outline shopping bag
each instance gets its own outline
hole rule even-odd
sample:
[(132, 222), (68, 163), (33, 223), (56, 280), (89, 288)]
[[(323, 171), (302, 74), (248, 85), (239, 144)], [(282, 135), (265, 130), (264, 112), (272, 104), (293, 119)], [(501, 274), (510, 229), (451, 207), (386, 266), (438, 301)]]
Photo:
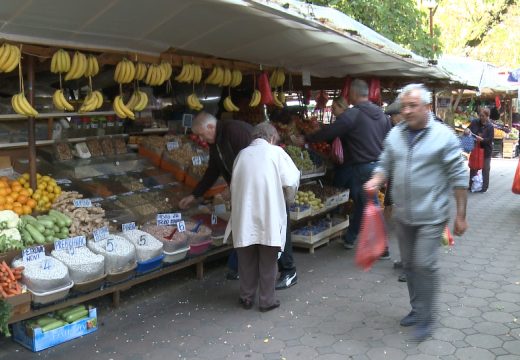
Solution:
[(480, 145), (480, 140), (479, 142), (478, 140), (476, 145), (473, 149), (470, 154), (468, 165), (471, 170), (479, 170), (483, 168), (484, 162), (484, 150)]
[(343, 164), (344, 160), (343, 149), (341, 141), (339, 137), (337, 137), (333, 140), (331, 148), (331, 157), (333, 162), (339, 165)]
[(516, 169), (515, 175), (512, 186), (512, 192), (516, 194), (520, 194), (520, 159)]
[(455, 244), (454, 239), (450, 231), (448, 226), (446, 226), (443, 233), (442, 240), (442, 245), (447, 246), (452, 246)]
[(387, 246), (387, 235), (381, 207), (377, 206), (373, 201), (374, 194), (367, 194), (368, 200), (363, 215), (360, 232), (358, 238), (358, 243), (355, 258), (356, 265), (366, 271), (370, 270), (373, 264), (378, 260), (385, 250)]
[(473, 176), (471, 186), (471, 192), (479, 192), (482, 190), (483, 184), (482, 170), (478, 170), (477, 175)]

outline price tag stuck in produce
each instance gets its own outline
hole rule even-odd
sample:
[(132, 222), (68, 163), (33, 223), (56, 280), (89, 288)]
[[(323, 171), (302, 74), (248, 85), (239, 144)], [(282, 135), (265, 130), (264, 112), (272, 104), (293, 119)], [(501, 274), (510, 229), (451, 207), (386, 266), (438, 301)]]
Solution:
[(44, 259), (41, 264), (41, 268), (44, 270), (50, 270), (52, 267), (50, 259)]
[(105, 226), (94, 230), (93, 232), (93, 236), (96, 243), (97, 242), (106, 239), (109, 235), (109, 231), (107, 226)]
[(28, 262), (38, 260), (44, 257), (45, 253), (45, 249), (44, 246), (40, 245), (38, 246), (30, 247), (23, 250), (22, 253), (22, 257), (24, 262)]
[(138, 241), (138, 245), (141, 246), (145, 246), (147, 242), (146, 235), (141, 235)]
[(136, 226), (135, 222), (129, 222), (131, 223), (126, 223), (122, 224), (122, 232), (133, 230), (137, 229), (136, 228)]
[(202, 160), (200, 156), (196, 156), (192, 157), (192, 162), (194, 166), (200, 166), (202, 164)]
[(185, 222), (183, 221), (179, 221), (181, 222), (177, 222), (177, 224), (176, 224), (178, 232), (180, 232), (181, 233), (186, 231), (186, 229)]
[(211, 216), (211, 223), (212, 225), (216, 225), (218, 220), (217, 215), (213, 213)]
[(176, 141), (171, 141), (173, 142), (169, 142), (166, 144), (167, 148), (168, 151), (172, 151), (172, 150), (180, 148), (179, 147), (179, 143)]
[(54, 244), (54, 248), (57, 250), (67, 250), (75, 248), (82, 247), (86, 246), (86, 237), (82, 235), (78, 236), (60, 240), (56, 240)]
[(113, 238), (108, 238), (107, 240), (106, 247), (106, 251), (109, 252), (113, 252), (114, 250), (114, 245)]
[(163, 214), (157, 214), (156, 221), (157, 219), (157, 225), (173, 225), (175, 224), (182, 219), (182, 217), (181, 213), (167, 213)]
[(85, 208), (92, 207), (92, 201), (89, 199), (74, 199), (73, 203), (75, 207), (80, 208)]

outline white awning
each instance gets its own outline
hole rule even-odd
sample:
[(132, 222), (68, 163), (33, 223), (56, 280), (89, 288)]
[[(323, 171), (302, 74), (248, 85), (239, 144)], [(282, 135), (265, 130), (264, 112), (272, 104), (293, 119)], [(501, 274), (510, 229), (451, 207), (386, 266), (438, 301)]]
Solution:
[[(309, 5), (295, 0), (273, 1), (238, 0), (91, 0), (87, 1), (69, 0), (38, 1), (33, 0), (4, 1), (0, 10), (0, 36), (10, 40), (38, 44), (83, 48), (102, 51), (115, 50), (158, 55), (172, 48), (223, 58), (238, 60), (270, 66), (281, 66), (293, 72), (309, 71), (314, 77), (370, 76), (421, 77), (437, 79), (449, 79), (448, 75), (440, 68), (428, 64), (427, 60), (416, 55), (360, 24), (344, 14), (332, 9)], [(289, 3), (288, 10), (280, 4)]]

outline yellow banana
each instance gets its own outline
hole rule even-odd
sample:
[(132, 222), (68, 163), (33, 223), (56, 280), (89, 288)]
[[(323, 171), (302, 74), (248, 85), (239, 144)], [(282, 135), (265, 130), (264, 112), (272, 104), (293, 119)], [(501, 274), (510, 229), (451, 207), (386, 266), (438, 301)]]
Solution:
[(231, 112), (236, 112), (240, 110), (232, 101), (232, 100), (231, 96), (229, 96), (225, 98), (224, 103), (223, 103), (226, 110), (226, 111)]
[(276, 80), (276, 86), (278, 87), (282, 87), (285, 81), (285, 74), (282, 69), (278, 69), (278, 71)]
[[(0, 64), (3, 64), (8, 58), (10, 54), (10, 47), (8, 46), (9, 44), (4, 43), (0, 48)], [(1, 70), (2, 66), (0, 66), (0, 71), (3, 71)]]
[(135, 109), (136, 104), (139, 102), (140, 98), (140, 93), (139, 95), (137, 90), (133, 92), (129, 100), (126, 104), (126, 106), (129, 110), (134, 111)]
[(127, 117), (133, 120), (135, 119), (135, 117), (134, 113), (127, 108), (123, 102), (121, 96), (116, 96), (115, 102), (116, 102), (123, 113), (126, 114)]
[(281, 102), (279, 103), (285, 104), (286, 100), (285, 93), (282, 91), (278, 93), (278, 100)]
[(187, 101), (188, 105), (192, 110), (196, 110), (199, 111), (203, 109), (203, 106), (198, 98), (195, 93), (192, 93), (192, 94), (188, 96)]
[(186, 82), (186, 78), (188, 71), (188, 64), (183, 64), (181, 71), (174, 79), (179, 82)]
[(222, 86), (224, 80), (225, 72), (223, 68), (219, 66), (218, 68), (217, 66), (217, 76), (216, 76), (214, 84), (220, 86)]
[(145, 92), (141, 91), (138, 91), (140, 101), (135, 105), (134, 111), (138, 111), (138, 112), (143, 110), (147, 107), (148, 103), (148, 96)]
[(96, 103), (95, 110), (101, 108), (104, 102), (103, 96), (101, 92), (99, 91), (94, 91), (93, 94), (94, 95), (96, 99)]
[(95, 110), (97, 103), (97, 99), (95, 95), (91, 92), (91, 93), (87, 95), (83, 103), (78, 112), (90, 112)]
[(213, 67), (212, 71), (208, 77), (206, 78), (205, 83), (209, 84), (213, 84), (215, 83), (215, 79), (217, 75), (218, 71), (217, 66)]
[(70, 69), (71, 64), (70, 55), (65, 50), (61, 49), (58, 49), (53, 55), (51, 62), (51, 72), (54, 73), (65, 73), (69, 71)]
[(258, 106), (261, 100), (261, 94), (259, 90), (255, 89), (252, 96), (251, 100), (249, 104), (250, 107), (254, 107)]
[(173, 69), (170, 63), (162, 61), (161, 66), (163, 69), (165, 73), (165, 81), (170, 79), (172, 74)]
[(38, 115), (38, 113), (31, 105), (25, 96), (24, 93), (18, 93), (12, 97), (11, 103), (15, 112), (21, 115), (31, 117)]
[(7, 58), (4, 62), (0, 62), (0, 71), (6, 72), (10, 72), (15, 69), (18, 65), (20, 61), (21, 57), (21, 53), (19, 48), (16, 46), (8, 44), (6, 44), (7, 48), (9, 49)]
[(140, 81), (144, 79), (146, 75), (147, 71), (147, 68), (145, 64), (141, 62), (138, 62), (136, 66), (136, 73), (134, 79)]
[(273, 97), (274, 105), (278, 107), (283, 108), (284, 105), (280, 102), (278, 92), (274, 91), (276, 92), (273, 92)]
[(72, 80), (80, 78), (85, 72), (86, 68), (86, 59), (85, 55), (77, 51), (76, 51), (72, 59), (71, 65), (70, 69), (65, 76), (65, 80)]
[(229, 68), (225, 68), (224, 71), (224, 75), (221, 86), (229, 86), (231, 82), (232, 78), (232, 74), (230, 69)]
[(59, 89), (54, 92), (53, 97), (53, 103), (55, 107), (59, 110), (64, 111), (64, 110), (73, 111), (74, 107), (65, 99), (64, 95), (63, 90)]
[(242, 74), (240, 70), (236, 69), (235, 68), (232, 72), (232, 80), (230, 84), (231, 87), (235, 87), (241, 84), (242, 80)]
[(193, 64), (194, 69), (194, 73), (195, 73), (193, 78), (193, 82), (196, 84), (200, 83), (200, 82), (202, 78), (202, 70), (200, 65)]
[(91, 77), (96, 76), (99, 72), (99, 65), (96, 57), (95, 56), (90, 54), (87, 59), (87, 69), (84, 75), (87, 77)]

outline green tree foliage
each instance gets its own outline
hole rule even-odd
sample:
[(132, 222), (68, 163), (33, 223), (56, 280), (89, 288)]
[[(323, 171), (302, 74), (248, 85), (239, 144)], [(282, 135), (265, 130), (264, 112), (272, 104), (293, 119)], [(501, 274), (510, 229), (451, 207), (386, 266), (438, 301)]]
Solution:
[(434, 20), (439, 23), (442, 30), (441, 35), (441, 40), (444, 45), (444, 53), (462, 56), (466, 56), (498, 65), (513, 68), (520, 68), (520, 33), (517, 29), (520, 22), (520, 0), (469, 0), (465, 1), (453, 0), (442, 0)]
[(418, 54), (428, 58), (433, 58), (435, 54), (439, 54), (441, 49), (439, 38), (440, 36), (440, 30), (438, 26), (434, 26), (434, 31), (433, 38), (430, 37), (429, 28), (429, 12), (427, 8), (418, 9), (416, 0), (388, 0), (384, 1), (378, 0), (314, 0), (313, 3), (317, 5), (328, 6), (343, 12), (386, 37)]

